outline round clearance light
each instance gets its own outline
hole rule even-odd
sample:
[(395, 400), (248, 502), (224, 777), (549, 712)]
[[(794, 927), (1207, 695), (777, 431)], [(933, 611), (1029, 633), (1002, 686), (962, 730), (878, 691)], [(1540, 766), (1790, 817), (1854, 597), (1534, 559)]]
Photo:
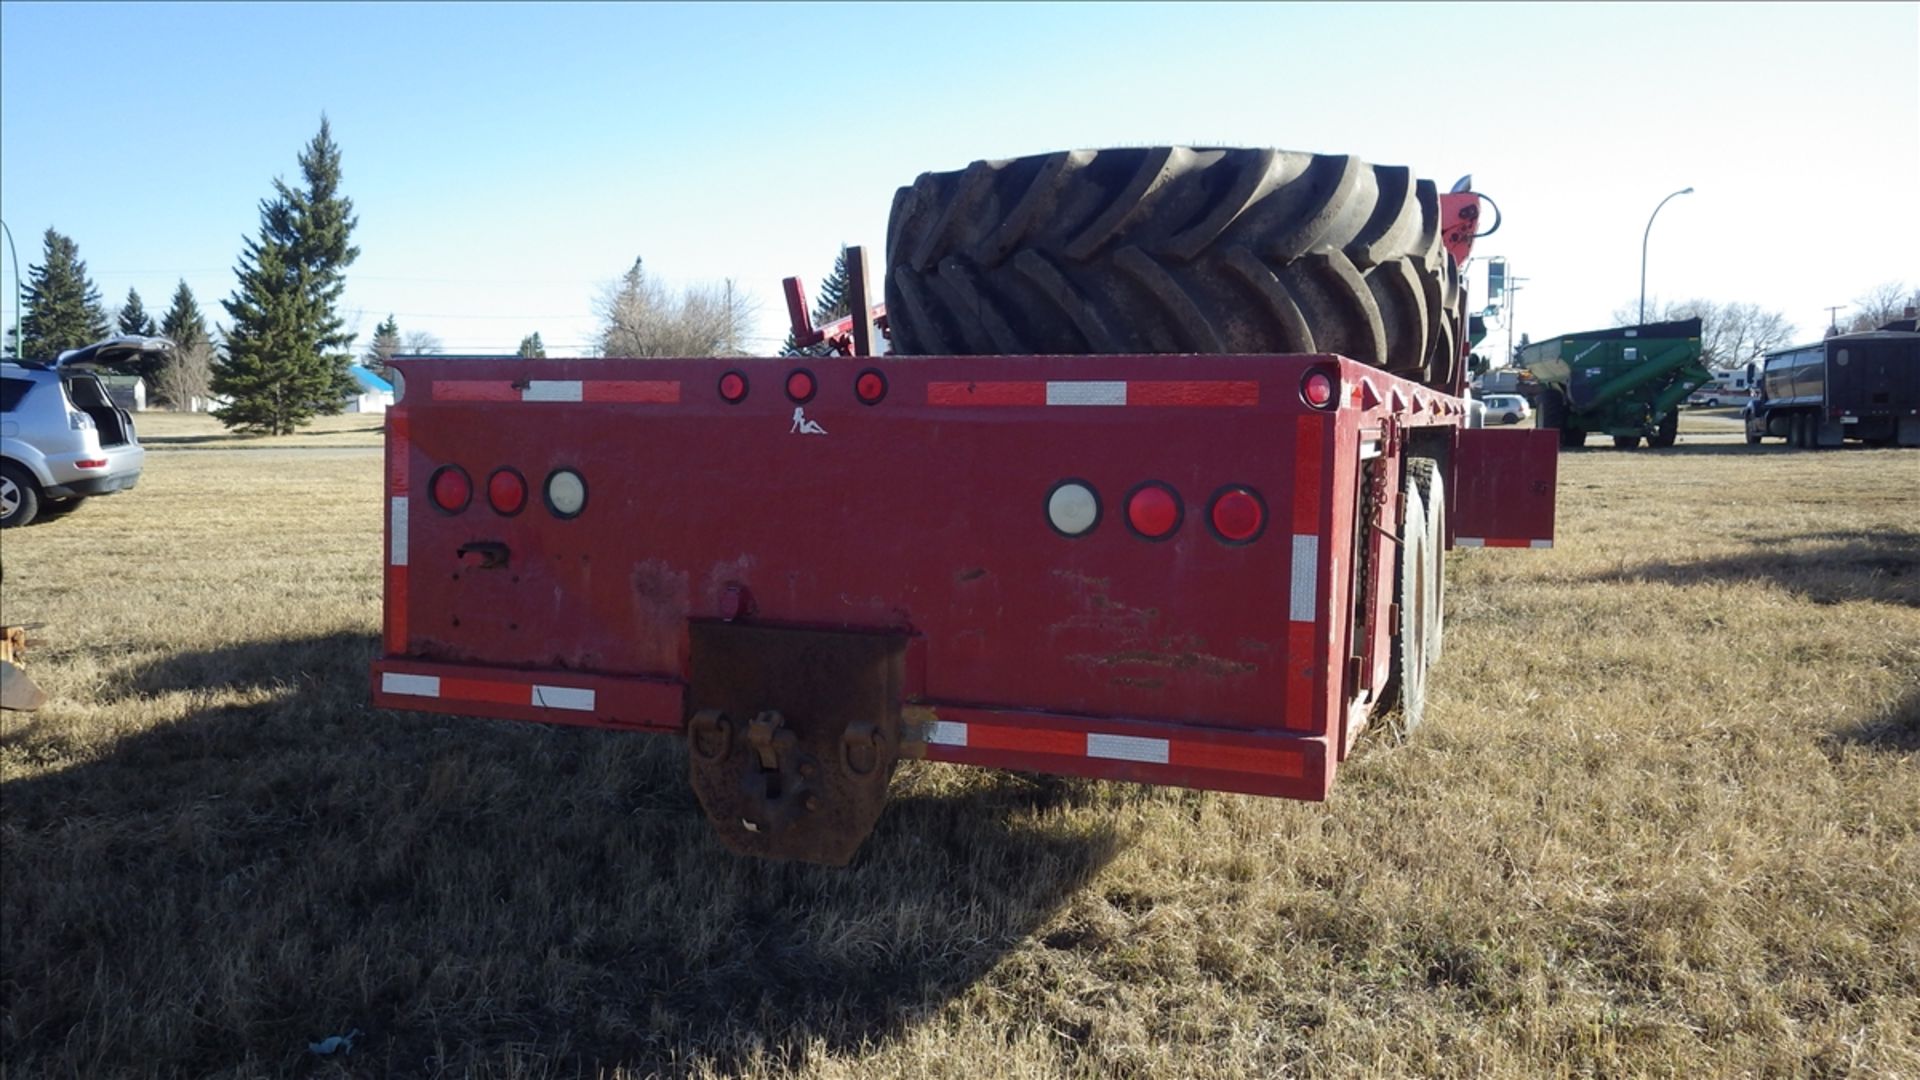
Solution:
[(524, 508), (527, 492), (525, 480), (518, 471), (511, 468), (500, 468), (491, 475), (488, 482), (488, 501), (496, 512), (504, 516), (515, 516)]
[(856, 394), (860, 401), (868, 405), (878, 404), (885, 396), (887, 391), (887, 383), (884, 376), (876, 370), (867, 370), (859, 374), (855, 384)]
[(1097, 494), (1086, 483), (1076, 480), (1065, 480), (1056, 485), (1049, 493), (1046, 507), (1049, 524), (1057, 533), (1070, 538), (1085, 535), (1097, 525), (1102, 514)]
[(1309, 372), (1302, 380), (1302, 397), (1312, 407), (1324, 409), (1331, 407), (1335, 400), (1335, 384), (1333, 379), (1326, 371), (1316, 370)]
[(396, 369), (390, 369), (390, 376), (394, 397), (394, 405), (403, 402), (406, 390), (406, 381), (403, 373)]
[(791, 373), (786, 380), (786, 394), (794, 403), (803, 404), (811, 400), (816, 392), (816, 384), (813, 375), (804, 369), (799, 369)]
[(1266, 510), (1263, 502), (1257, 493), (1243, 486), (1230, 486), (1217, 493), (1211, 506), (1210, 520), (1214, 530), (1220, 539), (1230, 544), (1247, 544), (1258, 538), (1265, 526)]
[(723, 375), (719, 381), (718, 388), (721, 398), (731, 404), (737, 404), (744, 400), (748, 391), (747, 379), (742, 373), (730, 371)]
[(452, 514), (462, 512), (470, 501), (472, 492), (470, 479), (463, 469), (455, 465), (445, 465), (436, 470), (430, 479), (429, 486), (432, 500), (440, 510)]
[(557, 517), (564, 519), (576, 518), (584, 508), (587, 492), (583, 478), (575, 471), (560, 468), (549, 475), (545, 485), (545, 501), (550, 511)]
[(1137, 535), (1149, 540), (1162, 540), (1171, 536), (1181, 524), (1182, 510), (1177, 493), (1165, 484), (1149, 481), (1135, 488), (1127, 499), (1127, 517), (1129, 525)]

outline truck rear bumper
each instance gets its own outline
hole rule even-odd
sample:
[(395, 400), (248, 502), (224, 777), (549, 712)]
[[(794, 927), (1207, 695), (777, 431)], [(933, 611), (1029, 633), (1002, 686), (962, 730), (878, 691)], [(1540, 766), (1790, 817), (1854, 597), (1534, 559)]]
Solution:
[[(1239, 730), (1202, 724), (1092, 717), (936, 702), (917, 702), (904, 705), (905, 756), (958, 764), (1311, 800), (1324, 799), (1329, 785), (1329, 743), (1325, 736)], [(451, 664), (401, 659), (380, 659), (373, 664), (372, 701), (383, 708), (678, 734), (685, 731), (685, 684), (671, 680)]]

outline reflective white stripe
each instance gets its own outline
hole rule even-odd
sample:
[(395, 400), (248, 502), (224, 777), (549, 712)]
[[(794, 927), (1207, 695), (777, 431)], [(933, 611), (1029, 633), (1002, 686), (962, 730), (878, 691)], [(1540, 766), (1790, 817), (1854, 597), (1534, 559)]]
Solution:
[(1087, 756), (1167, 765), (1169, 759), (1169, 742), (1165, 739), (1090, 733), (1087, 736)]
[(964, 747), (968, 745), (967, 723), (935, 720), (929, 727), (927, 733), (927, 741), (931, 744)]
[(1456, 536), (1455, 541), (1455, 547), (1467, 547), (1471, 548), (1484, 547), (1485, 543), (1483, 538), (1462, 537)]
[(563, 381), (545, 380), (531, 380), (522, 395), (522, 400), (528, 402), (546, 401), (551, 402), (580, 402), (583, 398), (583, 383), (578, 380)]
[(595, 706), (595, 691), (588, 689), (539, 685), (532, 685), (530, 703), (537, 707), (582, 711), (592, 711)]
[(1317, 535), (1294, 534), (1293, 541), (1290, 593), (1290, 620), (1297, 622), (1315, 622), (1317, 610), (1316, 595), (1319, 539)]
[(1530, 541), (1529, 547), (1536, 549), (1550, 549), (1554, 543), (1550, 540), (1535, 539)]
[(407, 496), (397, 496), (390, 499), (390, 520), (389, 561), (392, 566), (408, 566), (407, 544), (409, 500)]
[(1124, 406), (1127, 402), (1127, 384), (1123, 381), (1099, 381), (1055, 382), (1051, 381), (1046, 384), (1047, 405)]
[(417, 696), (436, 698), (440, 697), (440, 679), (436, 676), (427, 676), (387, 672), (382, 674), (381, 688), (384, 693), (400, 695)]

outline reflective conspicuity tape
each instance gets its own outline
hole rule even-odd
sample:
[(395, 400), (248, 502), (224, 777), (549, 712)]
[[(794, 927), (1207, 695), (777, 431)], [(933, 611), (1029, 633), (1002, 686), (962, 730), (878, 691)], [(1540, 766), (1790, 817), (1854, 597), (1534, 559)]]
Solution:
[(395, 496), (390, 499), (389, 548), (389, 564), (398, 567), (408, 566), (408, 534), (409, 500), (408, 496)]
[(1549, 549), (1554, 545), (1550, 539), (1499, 538), (1484, 538), (1456, 536), (1454, 541), (1455, 547), (1481, 548), (1479, 547)]
[(449, 701), (517, 705), (527, 705), (540, 708), (590, 712), (596, 708), (596, 691), (587, 688), (521, 683), (487, 679), (455, 678), (387, 672), (381, 675), (381, 691), (389, 695), (423, 697)]
[(433, 382), (432, 396), (435, 401), (458, 402), (596, 403), (675, 404), (681, 401), (681, 382), (677, 380), (530, 380), (521, 385), (509, 380), (479, 380), (443, 379)]
[(1060, 730), (937, 720), (928, 727), (927, 741), (930, 746), (965, 748), (1058, 757), (1080, 757), (1156, 765), (1297, 778), (1305, 775), (1305, 758), (1299, 750), (1097, 732), (1073, 732)]
[(1019, 381), (936, 381), (927, 383), (927, 404), (938, 406), (979, 406), (1230, 407), (1259, 405), (1259, 382), (1248, 380), (1028, 380)]
[(1291, 621), (1312, 623), (1317, 616), (1317, 591), (1319, 540), (1317, 535), (1295, 534), (1292, 539), (1291, 567), (1289, 601), (1289, 617)]

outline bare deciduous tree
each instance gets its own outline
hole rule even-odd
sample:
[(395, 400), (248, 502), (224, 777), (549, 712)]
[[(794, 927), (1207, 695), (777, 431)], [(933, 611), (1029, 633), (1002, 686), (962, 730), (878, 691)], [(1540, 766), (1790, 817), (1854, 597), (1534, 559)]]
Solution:
[(723, 286), (688, 286), (677, 298), (644, 272), (642, 260), (638, 258), (622, 278), (606, 287), (595, 306), (603, 322), (597, 344), (601, 355), (611, 357), (666, 357), (736, 355), (739, 342), (749, 337), (752, 329), (753, 305), (735, 294), (730, 282)]
[(1854, 314), (1845, 329), (1849, 332), (1872, 330), (1902, 317), (1907, 308), (1920, 308), (1920, 289), (1911, 288), (1903, 282), (1889, 281), (1880, 284), (1853, 299)]
[(203, 339), (175, 349), (155, 375), (156, 396), (180, 410), (204, 409), (210, 396), (211, 370), (213, 349), (210, 343)]
[(442, 351), (443, 343), (436, 335), (426, 331), (408, 331), (404, 335), (395, 355), (410, 356), (420, 356), (436, 354)]
[[(1651, 321), (1671, 321), (1694, 318), (1701, 319), (1702, 362), (1712, 370), (1733, 370), (1758, 359), (1767, 352), (1792, 344), (1797, 331), (1782, 312), (1765, 310), (1756, 304), (1737, 302), (1721, 304), (1701, 299), (1665, 302), (1651, 297), (1647, 303)], [(1638, 323), (1638, 305), (1636, 301), (1616, 309), (1613, 314), (1616, 325), (1629, 326)]]

